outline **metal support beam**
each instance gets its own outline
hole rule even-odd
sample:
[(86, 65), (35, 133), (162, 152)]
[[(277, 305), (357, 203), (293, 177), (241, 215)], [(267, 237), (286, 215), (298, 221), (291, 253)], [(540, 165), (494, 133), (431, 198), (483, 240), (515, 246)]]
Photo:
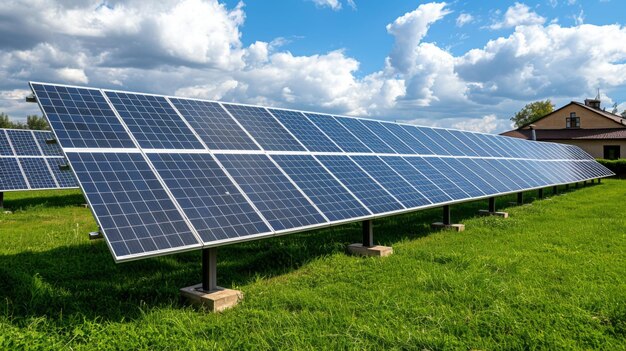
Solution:
[(574, 186), (577, 190), (579, 187), (579, 182), (576, 182)]
[(217, 258), (217, 248), (207, 248), (202, 250), (202, 291), (209, 292), (217, 289), (217, 274), (216, 270)]
[(524, 200), (523, 199), (523, 192), (519, 192), (518, 194), (517, 192), (517, 205), (522, 205)]
[(568, 191), (569, 189), (569, 184), (565, 184), (565, 190)]
[(491, 213), (495, 213), (496, 211), (495, 201), (495, 197), (491, 197), (487, 200), (489, 200), (488, 211)]
[(587, 181), (583, 181), (583, 186), (586, 186), (587, 185)]
[(543, 199), (544, 195), (544, 191), (543, 190), (545, 189), (541, 188), (539, 189), (538, 190), (538, 197), (539, 199)]
[(373, 247), (374, 245), (373, 232), (373, 227), (372, 220), (366, 220), (362, 222), (362, 227), (363, 241), (362, 243), (363, 247)]
[(444, 207), (443, 205), (443, 224), (446, 225), (451, 225), (451, 218), (450, 211), (450, 207), (449, 205), (445, 205)]
[(598, 184), (602, 183), (601, 182), (601, 178), (596, 179), (598, 180)]
[(4, 208), (4, 192), (0, 192), (0, 209)]
[(558, 192), (558, 186), (553, 186), (553, 194), (555, 194), (555, 196)]

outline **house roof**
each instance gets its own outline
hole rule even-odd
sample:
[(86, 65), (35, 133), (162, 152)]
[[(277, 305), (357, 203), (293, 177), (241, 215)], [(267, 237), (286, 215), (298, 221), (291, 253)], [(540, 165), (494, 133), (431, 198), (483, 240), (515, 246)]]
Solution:
[(618, 124), (626, 127), (626, 120), (619, 115), (614, 114), (603, 110), (598, 109), (588, 106), (583, 103), (575, 101), (571, 101), (571, 102), (565, 105), (558, 109), (553, 111), (534, 121), (530, 123), (525, 124), (519, 127), (519, 129), (525, 128), (532, 124), (553, 114), (573, 104), (579, 106), (588, 110), (598, 115), (608, 119)]
[[(626, 128), (621, 129), (611, 128), (604, 128), (602, 129), (536, 129), (535, 131), (537, 140), (605, 140), (626, 139)], [(531, 139), (531, 129), (517, 129), (501, 133), (503, 134), (500, 135), (525, 139)]]

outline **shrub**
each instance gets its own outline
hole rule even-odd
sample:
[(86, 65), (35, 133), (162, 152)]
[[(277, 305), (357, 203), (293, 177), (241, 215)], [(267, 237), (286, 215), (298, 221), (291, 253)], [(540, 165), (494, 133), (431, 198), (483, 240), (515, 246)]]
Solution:
[(598, 162), (612, 171), (617, 175), (620, 176), (626, 176), (626, 159), (609, 160), (605, 159), (597, 159)]

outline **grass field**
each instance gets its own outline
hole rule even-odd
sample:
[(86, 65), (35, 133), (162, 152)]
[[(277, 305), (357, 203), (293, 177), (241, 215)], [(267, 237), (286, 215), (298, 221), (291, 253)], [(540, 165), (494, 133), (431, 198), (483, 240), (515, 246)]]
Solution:
[[(200, 251), (115, 265), (104, 241), (88, 241), (87, 233), (97, 228), (90, 212), (79, 206), (84, 201), (78, 191), (6, 193), (5, 206), (15, 213), (0, 215), (0, 349), (9, 349), (227, 349), (363, 349), (468, 350), (589, 349), (626, 350), (626, 218), (625, 213), (626, 181), (606, 180), (602, 183), (536, 201), (527, 193), (528, 205), (508, 208), (510, 219), (475, 217), (476, 210), (487, 207), (485, 201), (452, 206), (453, 219), (466, 224), (466, 232), (431, 232), (427, 224), (441, 218), (439, 208), (375, 221), (376, 242), (394, 247), (395, 254), (386, 258), (362, 258), (346, 255), (345, 245), (360, 240), (360, 226), (355, 224), (219, 248), (218, 278), (220, 285), (242, 290), (246, 297), (238, 307), (221, 314), (208, 314), (180, 302), (178, 288), (200, 282)], [(515, 197), (497, 199), (500, 210)]]

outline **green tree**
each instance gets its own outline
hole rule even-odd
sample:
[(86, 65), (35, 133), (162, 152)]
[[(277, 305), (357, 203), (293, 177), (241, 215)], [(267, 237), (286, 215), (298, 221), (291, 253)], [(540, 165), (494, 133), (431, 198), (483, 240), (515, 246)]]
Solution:
[(545, 100), (530, 103), (526, 105), (518, 112), (514, 116), (509, 119), (513, 121), (516, 127), (520, 127), (529, 124), (550, 113), (554, 110), (554, 106), (549, 98)]
[(8, 115), (3, 112), (0, 112), (0, 128), (11, 128), (11, 123), (9, 120), (9, 119)]
[(618, 106), (617, 108), (618, 104), (616, 103), (614, 103), (612, 107), (612, 109), (611, 113), (613, 114), (617, 114), (618, 112)]
[(35, 115), (28, 115), (27, 118), (26, 124), (28, 128), (28, 129), (37, 130), (48, 130), (50, 129), (46, 120), (42, 117)]

